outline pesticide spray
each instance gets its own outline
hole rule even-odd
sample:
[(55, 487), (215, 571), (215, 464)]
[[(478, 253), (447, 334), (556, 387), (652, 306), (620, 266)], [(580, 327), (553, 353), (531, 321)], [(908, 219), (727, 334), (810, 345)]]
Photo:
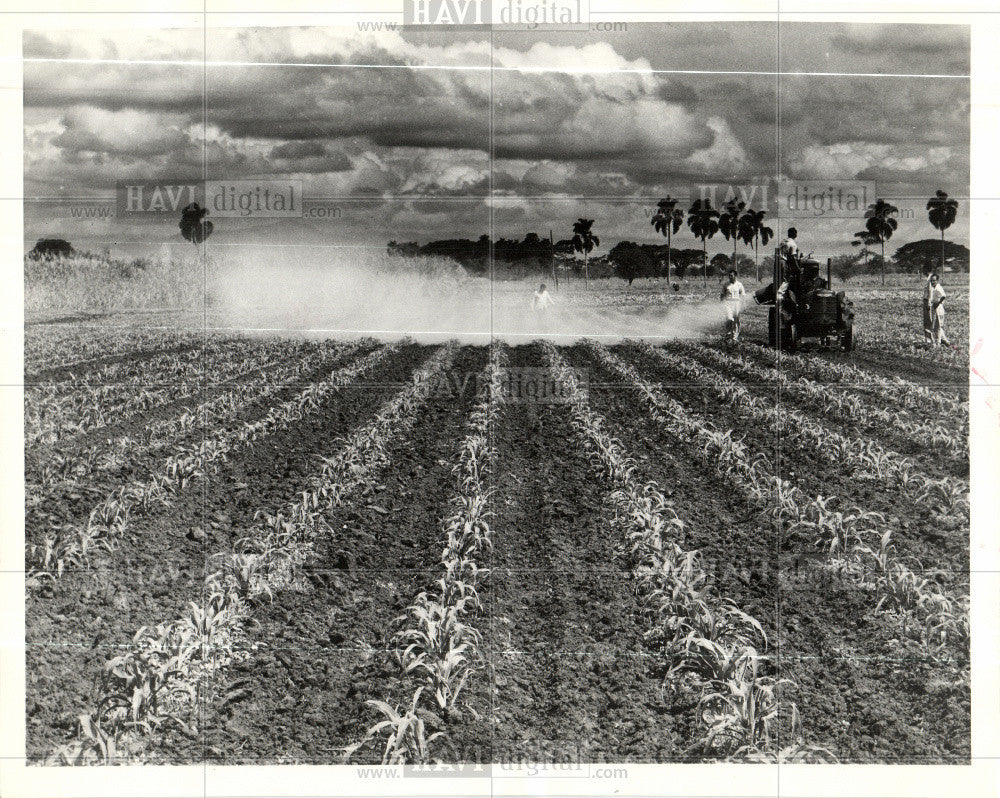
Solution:
[(377, 253), (331, 256), (329, 251), (300, 250), (229, 255), (224, 262), (213, 261), (208, 268), (209, 306), (221, 326), (240, 331), (345, 338), (368, 336), (388, 341), (407, 337), (424, 343), (453, 339), (482, 346), (495, 337), (514, 344), (545, 338), (564, 345), (585, 337), (611, 342), (625, 338), (657, 339), (699, 336), (721, 328), (725, 317), (719, 302), (697, 298), (653, 297), (653, 301), (635, 302), (620, 293), (563, 286), (549, 309), (534, 312), (531, 300), (540, 280), (498, 281), (471, 275), (449, 259), (421, 257), (408, 258)]

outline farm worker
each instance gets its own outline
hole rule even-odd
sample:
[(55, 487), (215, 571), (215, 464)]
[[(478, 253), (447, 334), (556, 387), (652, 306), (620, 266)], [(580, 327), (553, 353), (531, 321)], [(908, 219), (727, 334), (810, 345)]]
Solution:
[(934, 275), (932, 272), (927, 279), (925, 285), (922, 304), (923, 325), (924, 343), (933, 343), (933, 320), (931, 310), (931, 290), (932, 292), (931, 279)]
[(737, 278), (736, 270), (730, 270), (728, 274), (728, 281), (723, 286), (720, 298), (723, 304), (726, 315), (726, 323), (727, 337), (734, 342), (739, 341), (740, 325), (740, 316), (742, 300), (746, 293), (743, 285)]
[(542, 283), (539, 288), (534, 294), (532, 300), (532, 310), (539, 313), (544, 313), (550, 306), (554, 304), (555, 300), (547, 290), (546, 284)]
[(790, 301), (795, 302), (795, 294), (798, 290), (799, 264), (798, 265), (799, 248), (796, 240), (798, 231), (793, 227), (787, 230), (787, 237), (780, 243), (779, 254), (784, 259), (783, 280), (776, 293), (776, 305), (781, 308), (787, 295), (791, 294)]
[(549, 308), (555, 304), (555, 300), (547, 290), (546, 284), (542, 283), (532, 297), (531, 307), (537, 320), (544, 331), (549, 330)]
[(780, 244), (780, 253), (785, 259), (787, 264), (791, 260), (798, 258), (799, 250), (796, 240), (797, 236), (797, 229), (793, 227), (787, 230), (787, 236)]
[(951, 345), (943, 329), (944, 311), (944, 301), (946, 295), (936, 273), (932, 273), (929, 280), (927, 296), (927, 304), (932, 320), (932, 342), (936, 349), (940, 344)]

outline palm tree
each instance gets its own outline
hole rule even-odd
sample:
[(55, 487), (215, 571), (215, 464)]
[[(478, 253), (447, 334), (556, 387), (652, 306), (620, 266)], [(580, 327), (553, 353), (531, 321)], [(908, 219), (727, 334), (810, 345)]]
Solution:
[(723, 233), (727, 240), (732, 239), (733, 243), (733, 253), (732, 268), (738, 272), (737, 247), (737, 242), (740, 237), (740, 221), (746, 207), (745, 203), (731, 199), (725, 206), (719, 218), (719, 228)]
[(947, 193), (942, 190), (937, 190), (935, 196), (929, 200), (926, 207), (928, 211), (928, 217), (933, 226), (941, 231), (941, 270), (944, 266), (944, 231), (953, 224), (957, 217), (958, 201), (954, 199), (949, 199)]
[(669, 195), (658, 202), (656, 212), (651, 219), (651, 223), (656, 231), (666, 236), (668, 240), (667, 251), (666, 278), (669, 283), (671, 260), (671, 244), (672, 234), (677, 233), (684, 222), (684, 213), (682, 209), (677, 207), (678, 200)]
[(767, 210), (754, 211), (751, 207), (740, 217), (739, 234), (742, 241), (749, 246), (753, 246), (755, 254), (755, 262), (756, 280), (760, 282), (758, 255), (759, 251), (758, 242), (766, 246), (774, 234), (773, 229), (763, 224), (763, 220)]
[(898, 208), (878, 198), (876, 203), (869, 205), (865, 214), (867, 230), (881, 246), (881, 263), (882, 285), (885, 285), (885, 264), (884, 247), (885, 241), (889, 239), (898, 226), (895, 216), (898, 212)]
[(707, 268), (708, 264), (707, 253), (707, 239), (713, 237), (719, 229), (719, 211), (711, 207), (711, 202), (708, 198), (695, 200), (688, 212), (687, 223), (693, 234), (702, 240), (703, 246), (703, 258), (704, 280), (707, 286)]
[(587, 287), (589, 288), (589, 254), (595, 247), (600, 245), (600, 241), (598, 237), (592, 233), (592, 226), (595, 220), (589, 219), (579, 218), (573, 226), (573, 231), (574, 235), (572, 241), (573, 248), (575, 252), (583, 252), (585, 256), (585, 279)]

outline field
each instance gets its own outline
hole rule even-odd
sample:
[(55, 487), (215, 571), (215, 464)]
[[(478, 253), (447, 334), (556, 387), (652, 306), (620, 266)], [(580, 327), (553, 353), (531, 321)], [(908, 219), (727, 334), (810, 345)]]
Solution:
[[(717, 332), (655, 339), (515, 336), (492, 344), (243, 333), (218, 328), (195, 313), (114, 314), (87, 319), (56, 313), (28, 320), (25, 343), (27, 751), (34, 764), (130, 762), (317, 763), (540, 760), (963, 763), (970, 762), (968, 288), (949, 283), (948, 332), (958, 347), (933, 353), (919, 341), (919, 285), (910, 284), (849, 290), (858, 306), (857, 350), (849, 355), (812, 346), (778, 357), (764, 346), (764, 309), (749, 308), (740, 347), (726, 347)], [(564, 291), (564, 306), (648, 322), (671, 307), (704, 300), (698, 283), (672, 296), (648, 287)], [(510, 375), (546, 376), (558, 395), (552, 402), (518, 395)]]

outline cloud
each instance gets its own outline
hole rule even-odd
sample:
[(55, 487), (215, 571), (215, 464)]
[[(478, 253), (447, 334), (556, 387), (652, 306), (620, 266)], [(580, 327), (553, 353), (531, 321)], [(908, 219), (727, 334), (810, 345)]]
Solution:
[[(537, 34), (503, 33), (492, 42), (480, 32), (432, 33), (323, 28), (216, 29), (209, 38), (208, 60), (244, 64), (204, 69), (201, 29), (31, 32), (23, 39), (26, 57), (186, 60), (188, 65), (25, 63), (25, 176), (27, 193), (108, 192), (119, 178), (198, 177), (205, 158), (211, 173), (233, 178), (281, 175), (304, 180), (307, 196), (390, 197), (401, 194), (427, 197), (398, 212), (425, 239), (472, 219), (480, 229), (487, 210), (479, 199), (492, 188), (506, 203), (503, 218), (533, 226), (531, 213), (555, 226), (563, 214), (587, 213), (625, 231), (638, 212), (620, 199), (683, 192), (689, 183), (746, 180), (780, 171), (794, 178), (856, 178), (898, 183), (917, 193), (945, 184), (965, 194), (969, 168), (969, 90), (968, 81), (809, 76), (734, 74), (652, 74), (651, 69), (771, 70), (777, 63), (777, 28), (772, 24), (638, 24), (600, 40), (568, 36), (542, 41)], [(781, 26), (782, 68), (791, 71), (944, 72), (968, 57), (968, 29), (957, 26), (895, 26), (786, 23)], [(566, 197), (615, 197), (617, 201), (588, 203)], [(518, 196), (547, 198), (517, 205)], [(406, 69), (408, 65), (462, 68)]]
[(953, 152), (949, 147), (939, 147), (928, 150), (921, 148), (895, 148), (889, 145), (857, 141), (830, 145), (815, 145), (807, 147), (790, 162), (790, 174), (800, 179), (813, 178), (836, 179), (876, 179), (880, 176), (906, 174), (911, 179), (915, 174), (930, 170), (937, 172), (952, 162)]
[(293, 140), (274, 146), (270, 151), (268, 158), (272, 162), (276, 172), (305, 172), (314, 173), (346, 171), (352, 169), (352, 160), (341, 150), (329, 150), (327, 146), (316, 140), (303, 141)]
[(883, 24), (841, 24), (840, 31), (830, 37), (832, 44), (849, 53), (856, 55), (864, 55), (891, 49), (895, 54), (910, 53), (920, 56), (935, 55), (967, 44), (967, 27), (943, 25)]
[(142, 157), (181, 152), (191, 145), (191, 140), (180, 126), (185, 120), (142, 111), (128, 110), (113, 112), (91, 107), (77, 107), (69, 110), (61, 119), (63, 131), (52, 139), (52, 143), (68, 154), (88, 153)]

